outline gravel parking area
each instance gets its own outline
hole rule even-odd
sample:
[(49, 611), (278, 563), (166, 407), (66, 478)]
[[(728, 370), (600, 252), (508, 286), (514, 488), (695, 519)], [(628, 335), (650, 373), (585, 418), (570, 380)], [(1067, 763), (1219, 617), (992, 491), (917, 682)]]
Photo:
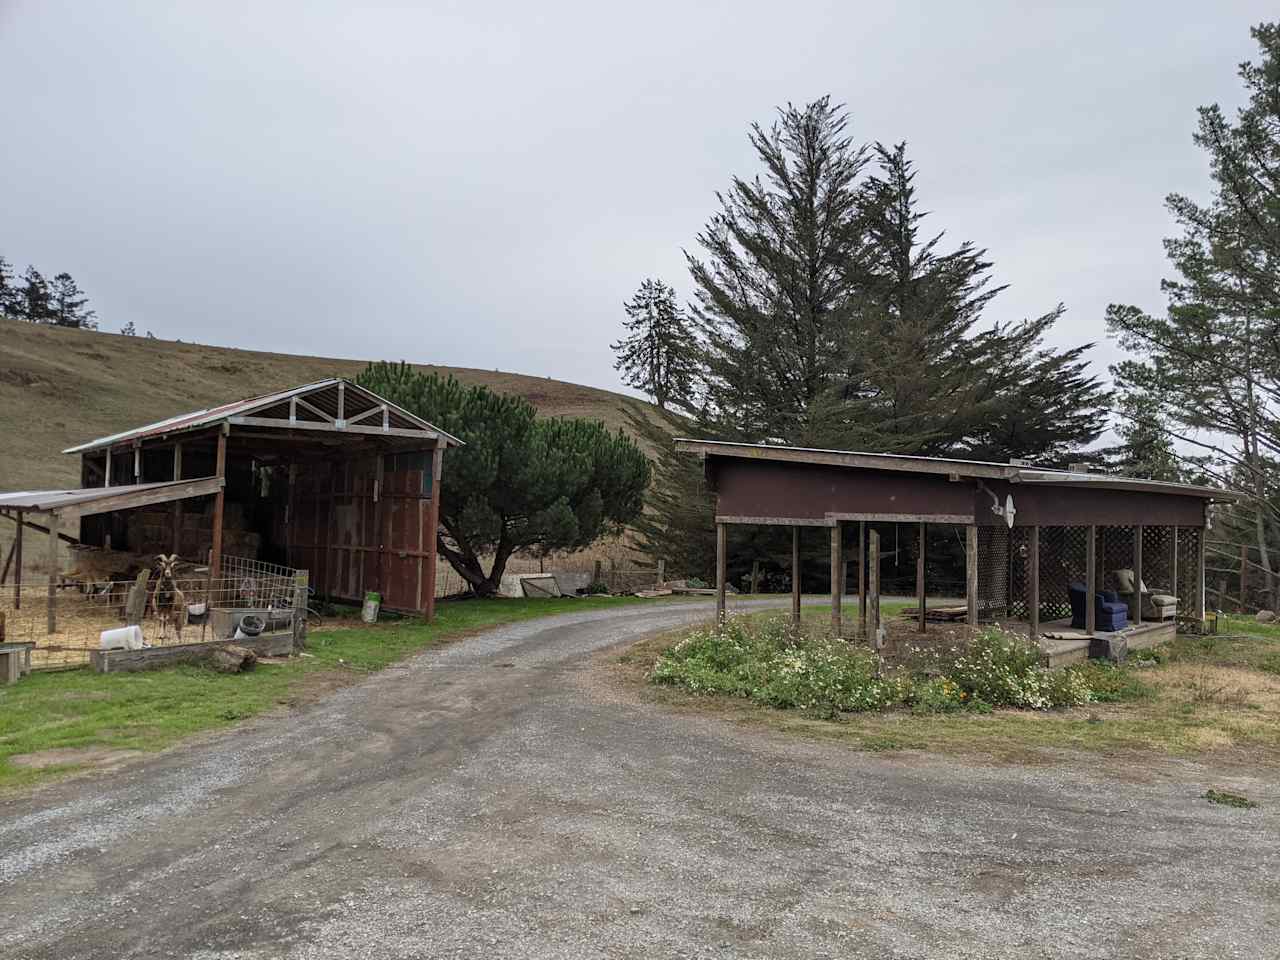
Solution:
[[(1268, 957), (1280, 955), (1280, 777), (1274, 769), (1215, 771), (1191, 762), (1110, 763), (1084, 757), (1016, 768), (943, 757), (866, 754), (645, 705), (608, 682), (605, 651), (710, 613), (704, 605), (657, 605), (561, 616), (504, 627), (422, 655), (338, 692), (318, 706), (276, 716), (87, 778), (61, 783), (0, 804), (0, 956), (29, 958), (150, 957), (241, 958), (956, 957)], [(1236, 790), (1262, 802), (1255, 810), (1214, 806), (1199, 798), (1208, 785)]]

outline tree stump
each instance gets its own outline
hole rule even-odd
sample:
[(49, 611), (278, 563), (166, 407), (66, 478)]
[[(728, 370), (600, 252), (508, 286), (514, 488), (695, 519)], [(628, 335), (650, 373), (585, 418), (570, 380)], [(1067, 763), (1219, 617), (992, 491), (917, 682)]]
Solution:
[(253, 669), (257, 661), (257, 656), (253, 651), (238, 645), (231, 644), (214, 649), (210, 662), (214, 669), (227, 673), (235, 673), (247, 671)]

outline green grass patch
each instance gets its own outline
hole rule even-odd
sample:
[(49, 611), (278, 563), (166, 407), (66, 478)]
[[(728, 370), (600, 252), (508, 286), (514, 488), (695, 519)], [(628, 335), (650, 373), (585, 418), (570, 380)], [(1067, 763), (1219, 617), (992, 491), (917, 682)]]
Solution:
[(1226, 791), (1221, 791), (1210, 789), (1202, 796), (1211, 803), (1237, 808), (1250, 809), (1258, 806), (1257, 802), (1242, 795)]
[(562, 613), (605, 609), (646, 602), (637, 598), (593, 597), (589, 598), (470, 600), (440, 603), (434, 623), (408, 619), (385, 624), (312, 632), (305, 657), (293, 658), (285, 664), (262, 664), (248, 673), (228, 675), (193, 664), (137, 673), (99, 674), (84, 670), (32, 674), (13, 685), (0, 687), (0, 788), (23, 786), (77, 769), (78, 764), (56, 764), (35, 770), (12, 762), (13, 756), (76, 748), (154, 751), (198, 732), (227, 727), (272, 709), (298, 702), (312, 692), (354, 681), (420, 650), (493, 626)]

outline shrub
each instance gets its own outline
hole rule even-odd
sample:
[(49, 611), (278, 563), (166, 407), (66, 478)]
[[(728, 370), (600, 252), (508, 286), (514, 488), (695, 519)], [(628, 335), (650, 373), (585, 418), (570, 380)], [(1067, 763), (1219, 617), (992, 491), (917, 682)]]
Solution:
[(609, 584), (602, 580), (596, 580), (588, 584), (583, 593), (589, 595), (605, 595), (609, 594), (610, 590)]
[(1070, 666), (1066, 672), (1077, 674), (1090, 691), (1093, 701), (1107, 703), (1124, 702), (1148, 698), (1154, 695), (1154, 689), (1137, 677), (1133, 671), (1105, 661), (1090, 661), (1086, 663)]
[(1042, 709), (1085, 704), (1092, 698), (1089, 688), (1080, 674), (1069, 670), (1054, 672), (1040, 666), (1041, 650), (1029, 638), (993, 627), (981, 631), (968, 643), (955, 649), (943, 666), (943, 674), (958, 685), (970, 697), (991, 705)]
[(880, 676), (880, 659), (869, 650), (823, 636), (809, 636), (796, 631), (785, 618), (771, 618), (755, 623), (739, 618), (729, 618), (718, 628), (695, 630), (662, 654), (650, 675), (654, 682), (680, 685), (698, 692), (731, 694), (783, 709), (801, 708), (830, 716), (835, 713), (880, 709), (905, 700), (910, 686), (906, 679)]
[(935, 677), (915, 682), (912, 692), (912, 711), (921, 714), (935, 714), (956, 712), (970, 706), (973, 702), (966, 692), (955, 682), (945, 677)]

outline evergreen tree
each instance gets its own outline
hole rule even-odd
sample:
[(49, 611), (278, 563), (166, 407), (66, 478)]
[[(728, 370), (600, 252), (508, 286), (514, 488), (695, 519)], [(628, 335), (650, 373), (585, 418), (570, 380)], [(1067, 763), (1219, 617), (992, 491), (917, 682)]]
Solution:
[(645, 279), (632, 300), (623, 305), (628, 319), (623, 322), (629, 335), (610, 345), (618, 357), (614, 368), (624, 373), (624, 382), (652, 396), (660, 409), (665, 411), (671, 396), (689, 397), (695, 365), (696, 344), (684, 314), (678, 306), (674, 289), (660, 280)]
[(20, 290), (15, 286), (15, 279), (10, 265), (4, 257), (0, 256), (0, 316), (15, 319), (21, 317), (21, 307), (22, 299)]
[(1252, 31), (1262, 50), (1262, 61), (1239, 68), (1249, 98), (1232, 123), (1217, 105), (1201, 108), (1195, 142), (1207, 152), (1213, 185), (1208, 203), (1201, 204), (1179, 194), (1166, 200), (1182, 234), (1165, 242), (1166, 254), (1178, 277), (1162, 283), (1169, 303), (1163, 315), (1149, 314), (1135, 306), (1112, 304), (1107, 311), (1108, 328), (1135, 357), (1111, 368), (1120, 388), (1161, 399), (1166, 433), (1205, 452), (1216, 461), (1216, 474), (1249, 495), (1248, 501), (1232, 509), (1234, 528), (1249, 530), (1273, 605), (1280, 599), (1272, 546), (1280, 537), (1276, 456), (1280, 455), (1280, 92), (1280, 26), (1265, 23)]
[[(464, 440), (465, 445), (448, 453), (439, 496), (441, 529), (438, 544), (441, 553), (478, 595), (495, 594), (508, 561), (515, 550), (528, 549), (544, 553), (586, 547), (606, 533), (619, 531), (639, 516), (650, 474), (649, 463), (634, 441), (621, 432), (611, 433), (599, 422), (567, 418), (537, 418), (535, 408), (523, 398), (498, 394), (481, 386), (465, 387), (452, 378), (421, 374), (404, 364), (371, 363), (358, 379), (359, 383)], [(487, 572), (483, 561), (493, 557)]]
[(50, 292), (47, 282), (34, 266), (29, 266), (23, 275), (23, 286), (21, 292), (21, 316), (28, 321), (36, 323), (46, 323), (52, 321), (53, 309)]
[(677, 408), (698, 416), (710, 432), (725, 439), (776, 439), (802, 443), (810, 439), (810, 410), (844, 372), (845, 346), (861, 315), (861, 300), (854, 277), (861, 273), (866, 237), (859, 214), (857, 181), (867, 161), (867, 151), (846, 136), (847, 116), (826, 97), (804, 107), (787, 106), (769, 129), (753, 124), (749, 139), (765, 172), (763, 178), (734, 178), (727, 192), (717, 195), (722, 208), (697, 238), (705, 259), (687, 255), (696, 291), (694, 315), (704, 339), (705, 355), (694, 395), (675, 399)]
[(64, 271), (55, 276), (51, 290), (51, 320), (59, 326), (89, 329), (96, 329), (95, 312), (86, 308), (87, 300), (72, 277)]
[(1108, 465), (1113, 471), (1129, 476), (1172, 482), (1187, 482), (1190, 478), (1190, 472), (1173, 444), (1160, 398), (1140, 391), (1130, 391), (1119, 396), (1115, 431), (1122, 442), (1106, 451)]
[(134, 321), (130, 320), (122, 327), (120, 331), (122, 335), (132, 337), (137, 335), (136, 327)]

